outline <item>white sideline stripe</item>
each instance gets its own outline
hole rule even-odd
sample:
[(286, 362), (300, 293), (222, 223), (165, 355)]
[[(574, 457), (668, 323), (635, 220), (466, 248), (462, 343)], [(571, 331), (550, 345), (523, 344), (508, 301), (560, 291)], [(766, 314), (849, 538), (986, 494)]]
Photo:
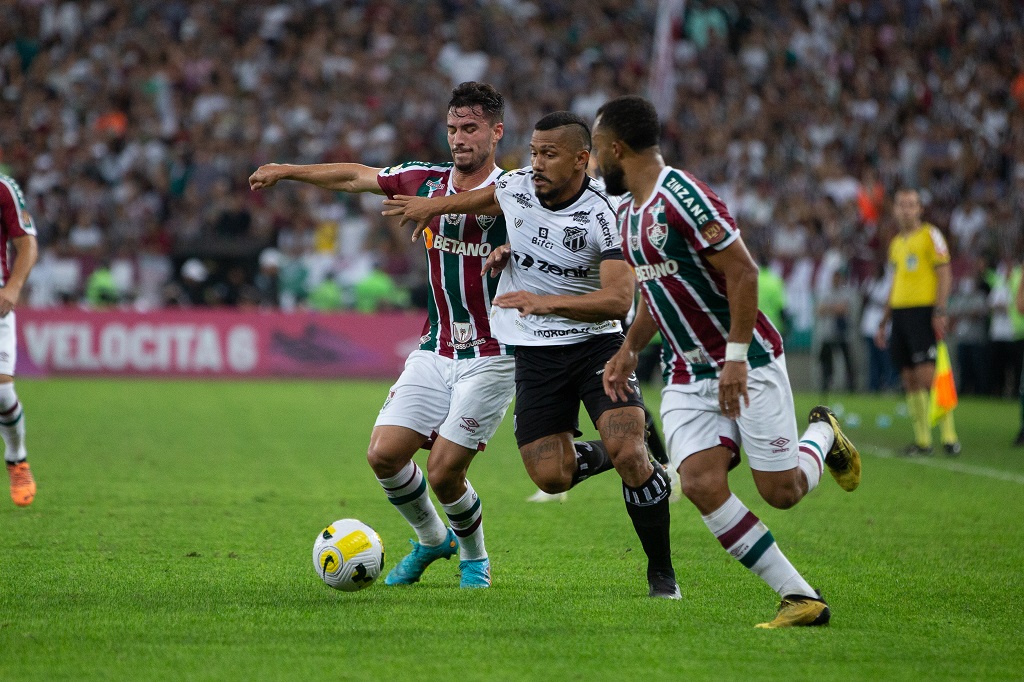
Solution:
[(1024, 475), (1012, 473), (986, 467), (939, 459), (932, 457), (902, 457), (897, 455), (895, 451), (887, 448), (873, 447), (863, 448), (863, 451), (881, 458), (897, 459), (905, 462), (942, 469), (958, 473), (970, 474), (1024, 485)]

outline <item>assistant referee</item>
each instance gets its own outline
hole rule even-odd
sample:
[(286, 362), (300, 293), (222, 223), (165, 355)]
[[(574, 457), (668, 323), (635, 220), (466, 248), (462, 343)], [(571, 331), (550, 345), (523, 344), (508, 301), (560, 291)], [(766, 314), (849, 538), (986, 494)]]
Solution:
[[(929, 419), (929, 393), (934, 377), (937, 339), (943, 339), (948, 323), (946, 308), (951, 286), (950, 258), (945, 239), (935, 226), (921, 220), (922, 208), (919, 192), (914, 189), (900, 189), (895, 195), (893, 208), (899, 231), (889, 246), (889, 262), (894, 274), (890, 298), (874, 340), (881, 349), (889, 346), (894, 365), (899, 369), (914, 429), (914, 441), (902, 451), (907, 455), (926, 455), (932, 453), (932, 431)], [(961, 450), (950, 411), (939, 420), (940, 438), (946, 455), (957, 456)], [(892, 322), (891, 338), (886, 339), (886, 330), (890, 318)]]

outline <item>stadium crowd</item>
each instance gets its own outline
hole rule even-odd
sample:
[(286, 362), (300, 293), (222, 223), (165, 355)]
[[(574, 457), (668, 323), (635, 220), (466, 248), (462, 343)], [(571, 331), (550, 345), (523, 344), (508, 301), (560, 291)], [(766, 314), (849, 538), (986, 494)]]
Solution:
[[(169, 305), (234, 305), (371, 309), (422, 302), (425, 270), (420, 246), (408, 244), (407, 230), (381, 217), (379, 197), (337, 195), (296, 185), (271, 193), (250, 193), (245, 179), (260, 163), (355, 161), (378, 167), (407, 159), (450, 159), (440, 110), (454, 85), (467, 79), (491, 82), (507, 97), (506, 130), (498, 162), (508, 169), (528, 164), (527, 146), (533, 123), (545, 113), (566, 108), (590, 120), (602, 102), (619, 95), (646, 91), (658, 3), (654, 0), (419, 0), (346, 1), (18, 0), (0, 6), (0, 164), (23, 185), (39, 231), (41, 258), (29, 281), (29, 304), (133, 305), (143, 309)], [(888, 205), (896, 186), (920, 187), (926, 201), (925, 218), (946, 233), (954, 258), (953, 339), (959, 349), (964, 391), (1016, 395), (1024, 349), (1024, 320), (1012, 306), (1024, 249), (1024, 7), (1013, 0), (764, 0), (719, 2), (690, 0), (675, 43), (676, 109), (666, 120), (662, 147), (668, 160), (706, 179), (730, 206), (756, 256), (784, 282), (786, 334), (791, 349), (845, 341), (868, 344), (880, 315), (878, 295), (888, 240), (895, 230)]]

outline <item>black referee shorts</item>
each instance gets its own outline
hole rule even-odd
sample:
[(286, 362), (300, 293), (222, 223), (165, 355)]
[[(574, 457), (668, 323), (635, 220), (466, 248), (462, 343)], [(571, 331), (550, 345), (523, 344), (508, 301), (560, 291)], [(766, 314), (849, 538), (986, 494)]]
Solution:
[(594, 425), (605, 411), (628, 406), (645, 407), (635, 374), (628, 383), (634, 392), (626, 402), (614, 402), (604, 393), (603, 376), (605, 363), (621, 348), (624, 337), (620, 332), (600, 335), (576, 344), (550, 346), (516, 346), (515, 359), (516, 403), (514, 413), (514, 427), (517, 443), (520, 447), (545, 436), (571, 431), (575, 437), (582, 435), (579, 429), (579, 407), (582, 400)]
[(890, 354), (896, 369), (910, 368), (923, 363), (936, 362), (936, 340), (932, 324), (933, 306), (924, 307), (898, 308), (892, 310), (892, 329), (890, 341)]

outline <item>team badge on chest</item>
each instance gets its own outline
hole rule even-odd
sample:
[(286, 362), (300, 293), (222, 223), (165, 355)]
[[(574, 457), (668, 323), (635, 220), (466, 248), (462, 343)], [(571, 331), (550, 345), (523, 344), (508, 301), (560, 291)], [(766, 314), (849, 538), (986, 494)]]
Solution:
[(664, 247), (668, 235), (667, 226), (659, 222), (654, 222), (647, 227), (647, 237), (649, 241), (655, 248), (660, 250)]
[(563, 245), (569, 250), (573, 252), (578, 252), (582, 250), (587, 246), (586, 238), (587, 230), (572, 226), (564, 227)]
[(668, 233), (663, 202), (660, 199), (646, 211), (651, 216), (652, 222), (647, 228), (647, 237), (650, 243), (657, 249), (662, 250), (667, 240)]

